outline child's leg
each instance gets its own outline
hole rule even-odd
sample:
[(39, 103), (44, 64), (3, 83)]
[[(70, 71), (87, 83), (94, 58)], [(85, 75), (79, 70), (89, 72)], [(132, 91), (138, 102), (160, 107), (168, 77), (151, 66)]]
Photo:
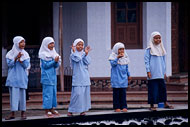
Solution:
[(43, 93), (42, 92), (43, 96), (42, 94), (43, 98), (43, 106), (42, 104), (43, 109), (51, 109), (53, 106), (52, 107), (53, 103), (53, 86), (51, 85), (42, 85), (43, 89), (42, 91)]
[(19, 104), (19, 110), (21, 110), (21, 117), (22, 119), (26, 119), (25, 110), (26, 112), (26, 90), (21, 88), (19, 90), (19, 99), (20, 97), (19, 101), (20, 99)]
[(113, 109), (115, 109), (115, 111), (120, 112), (120, 102), (119, 99), (120, 101), (119, 97), (120, 99), (119, 94), (119, 88), (113, 88)]
[(126, 94), (126, 88), (120, 88), (120, 103), (121, 107), (120, 108), (125, 111), (126, 111), (127, 107)]
[(155, 80), (148, 80), (148, 104), (158, 104), (159, 100), (158, 91), (158, 83), (157, 79), (153, 79)]
[(10, 115), (5, 118), (5, 120), (8, 120), (16, 118), (15, 117), (15, 111), (18, 111), (18, 104), (17, 106), (18, 102), (17, 103), (18, 99), (16, 96), (16, 99), (14, 95), (18, 94), (14, 92), (16, 92), (16, 91), (13, 87), (9, 87), (10, 101), (10, 108), (11, 112)]

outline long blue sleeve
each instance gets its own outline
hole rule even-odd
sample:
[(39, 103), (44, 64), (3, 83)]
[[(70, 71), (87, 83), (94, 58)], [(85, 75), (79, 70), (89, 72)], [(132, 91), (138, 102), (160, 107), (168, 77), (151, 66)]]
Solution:
[(83, 61), (85, 65), (89, 65), (91, 61), (91, 59), (88, 55), (83, 57)]
[(73, 61), (78, 62), (82, 60), (85, 55), (85, 53), (81, 56), (83, 57), (79, 57), (77, 53), (75, 52), (76, 53), (72, 53), (71, 56), (70, 56)]
[(55, 60), (50, 61), (46, 61), (41, 59), (42, 66), (44, 69), (48, 69), (54, 67), (55, 67), (55, 66), (58, 62), (53, 61)]
[(144, 59), (146, 70), (148, 72), (150, 72), (150, 57), (151, 57), (149, 52), (151, 51), (149, 50), (145, 50)]
[(6, 61), (9, 68), (10, 68), (14, 67), (15, 63), (15, 61), (11, 59), (8, 59), (7, 57)]
[(112, 66), (117, 66), (118, 62), (118, 58), (114, 59), (116, 60), (110, 60), (111, 67)]

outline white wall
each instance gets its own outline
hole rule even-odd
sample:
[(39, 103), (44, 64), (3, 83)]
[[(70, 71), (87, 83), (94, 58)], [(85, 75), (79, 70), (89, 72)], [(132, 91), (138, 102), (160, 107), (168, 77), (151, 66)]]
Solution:
[[(111, 2), (72, 2), (74, 3), (67, 2), (63, 2), (63, 39), (64, 45), (64, 65), (65, 67), (70, 65), (69, 62), (70, 49), (69, 47), (75, 39), (79, 37), (83, 39), (87, 44), (91, 46), (92, 50), (89, 54), (92, 60), (89, 68), (89, 72), (91, 77), (110, 77), (110, 64), (108, 58), (111, 52)], [(162, 35), (162, 39), (164, 43), (165, 48), (167, 52), (166, 63), (167, 70), (166, 71), (167, 76), (171, 76), (171, 67), (172, 69), (171, 60), (171, 2), (143, 2), (143, 49), (127, 49), (127, 52), (130, 58), (131, 62), (129, 65), (129, 71), (131, 72), (131, 76), (136, 77), (146, 77), (146, 72), (144, 62), (144, 49), (147, 47), (150, 35), (153, 31), (159, 31)], [(58, 28), (56, 25), (58, 21), (54, 17), (54, 37), (58, 39)], [(55, 1), (54, 8), (54, 16), (59, 14), (57, 13), (58, 7), (58, 3), (57, 5)]]
[(87, 21), (88, 37), (88, 44), (91, 46), (92, 50), (89, 54), (92, 60), (90, 65), (89, 68), (89, 72), (91, 77), (110, 77), (110, 65), (108, 59), (111, 52), (111, 6), (110, 2), (87, 2)]

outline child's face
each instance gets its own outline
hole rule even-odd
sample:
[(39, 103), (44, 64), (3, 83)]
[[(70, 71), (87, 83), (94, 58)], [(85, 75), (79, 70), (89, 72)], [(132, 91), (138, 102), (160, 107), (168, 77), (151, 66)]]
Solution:
[(160, 35), (156, 35), (156, 37), (155, 35), (153, 39), (155, 44), (157, 45), (161, 43), (161, 36)]
[(120, 48), (119, 50), (118, 48), (118, 54), (124, 54), (124, 48)]
[(48, 44), (48, 49), (53, 50), (54, 46), (54, 42), (52, 42)]
[(25, 47), (25, 41), (23, 39), (19, 44), (19, 48), (22, 49), (26, 48)]
[(76, 48), (78, 52), (79, 50), (79, 52), (83, 50), (83, 42), (79, 42), (78, 44), (77, 42)]

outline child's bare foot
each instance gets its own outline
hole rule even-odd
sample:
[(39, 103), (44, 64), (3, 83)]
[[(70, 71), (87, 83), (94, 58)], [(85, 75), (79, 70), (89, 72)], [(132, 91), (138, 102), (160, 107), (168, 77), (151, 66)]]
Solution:
[(121, 110), (119, 109), (115, 109), (115, 112), (121, 112)]
[(124, 112), (126, 112), (129, 111), (125, 108), (121, 110)]

